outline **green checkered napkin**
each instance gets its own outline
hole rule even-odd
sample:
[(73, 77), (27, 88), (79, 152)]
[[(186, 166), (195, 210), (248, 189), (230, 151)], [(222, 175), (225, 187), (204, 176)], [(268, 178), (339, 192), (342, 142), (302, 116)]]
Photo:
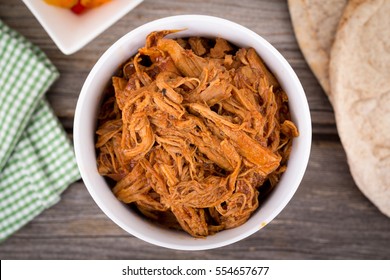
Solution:
[(59, 201), (61, 192), (69, 185), (80, 178), (72, 147), (61, 126), (48, 104), (44, 99), (44, 94), (59, 75), (56, 69), (42, 52), (23, 37), (8, 27), (0, 19), (0, 242), (24, 225), (44, 210)]

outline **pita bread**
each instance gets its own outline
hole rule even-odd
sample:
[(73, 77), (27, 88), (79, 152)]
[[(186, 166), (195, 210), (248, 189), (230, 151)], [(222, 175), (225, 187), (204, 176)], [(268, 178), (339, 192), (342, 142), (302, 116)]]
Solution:
[(329, 83), (329, 57), (332, 44), (334, 39), (338, 24), (348, 0), (289, 0), (288, 3), (291, 17), (295, 33), (300, 47), (307, 62), (319, 81), (322, 87), (331, 100), (331, 95)]
[(343, 145), (346, 152), (352, 175), (358, 187), (385, 215), (390, 216), (390, 34), (389, 30), (390, 22), (390, 0), (377, 0), (357, 1), (349, 2), (342, 19), (331, 51), (330, 70), (330, 82), (338, 130)]

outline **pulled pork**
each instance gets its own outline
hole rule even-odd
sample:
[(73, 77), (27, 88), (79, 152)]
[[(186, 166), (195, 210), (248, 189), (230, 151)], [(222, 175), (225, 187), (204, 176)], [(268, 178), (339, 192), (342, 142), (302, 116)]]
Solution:
[(137, 54), (129, 59), (112, 79), (112, 85), (108, 88), (100, 111), (96, 142), (98, 169), (101, 175), (111, 178), (115, 182), (112, 191), (122, 202), (133, 205), (145, 216), (167, 226), (184, 230), (194, 237), (204, 237), (222, 230), (236, 227), (244, 223), (259, 206), (259, 202), (277, 183), (287, 164), (293, 137), (298, 136), (298, 130), (290, 119), (287, 95), (253, 48), (238, 48), (221, 38), (214, 40), (196, 37), (175, 40), (164, 37), (178, 30), (167, 30), (150, 33), (147, 38), (145, 46), (140, 49)]

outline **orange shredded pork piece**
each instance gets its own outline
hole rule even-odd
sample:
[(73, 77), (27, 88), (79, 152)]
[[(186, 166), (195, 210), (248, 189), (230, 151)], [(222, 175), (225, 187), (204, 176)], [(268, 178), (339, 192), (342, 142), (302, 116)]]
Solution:
[(134, 56), (129, 59), (113, 78), (100, 111), (96, 145), (98, 169), (101, 175), (109, 177), (114, 181), (113, 192), (122, 202), (134, 205), (144, 216), (173, 228), (181, 229), (196, 237), (204, 237), (222, 230), (236, 227), (246, 222), (261, 203), (261, 199), (275, 187), (286, 168), (293, 138), (298, 136), (298, 130), (290, 118), (287, 95), (253, 48), (238, 48), (220, 37), (215, 40), (195, 37), (177, 40), (164, 37), (178, 30), (166, 30), (151, 33), (147, 38), (145, 46)]

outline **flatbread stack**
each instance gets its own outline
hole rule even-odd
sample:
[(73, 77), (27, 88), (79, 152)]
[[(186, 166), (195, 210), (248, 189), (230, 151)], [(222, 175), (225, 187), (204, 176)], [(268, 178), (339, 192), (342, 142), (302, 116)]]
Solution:
[(390, 0), (330, 0), (326, 1), (316, 0), (288, 0), (289, 8), (298, 42), (307, 61), (333, 105), (337, 126), (341, 141), (346, 152), (352, 176), (360, 190), (386, 215), (390, 217), (390, 28)]

